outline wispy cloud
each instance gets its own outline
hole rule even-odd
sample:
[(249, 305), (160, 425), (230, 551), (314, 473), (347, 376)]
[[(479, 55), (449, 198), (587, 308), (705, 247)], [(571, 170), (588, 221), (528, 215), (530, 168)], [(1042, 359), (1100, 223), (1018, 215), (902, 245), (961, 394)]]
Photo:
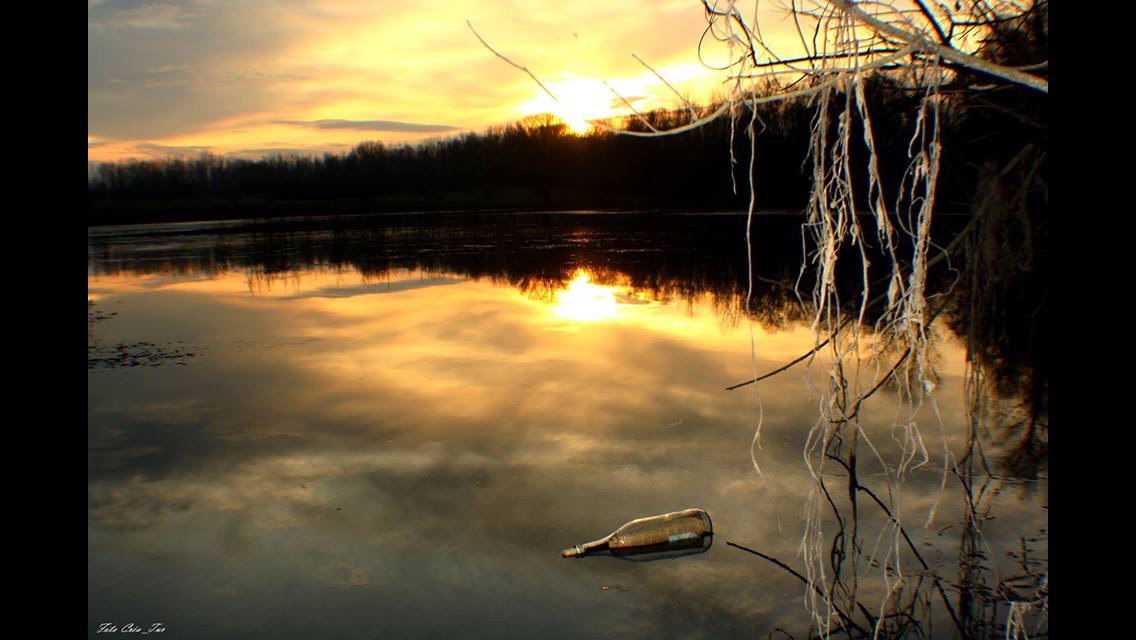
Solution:
[(274, 121), (275, 124), (283, 124), (316, 129), (333, 130), (342, 129), (368, 131), (392, 131), (399, 132), (432, 133), (449, 132), (458, 130), (460, 128), (450, 125), (415, 123), (411, 122), (375, 120), (322, 119), (311, 121), (286, 120)]
[(186, 28), (194, 19), (202, 15), (205, 9), (192, 2), (180, 2), (176, 0), (97, 0), (88, 3), (88, 27), (107, 28), (161, 29), (165, 30)]
[(228, 154), (232, 156), (249, 159), (257, 159), (265, 157), (282, 155), (287, 156), (291, 155), (308, 156), (317, 155), (325, 153), (343, 153), (350, 149), (352, 145), (329, 143), (309, 146), (273, 146), (237, 149)]
[(166, 145), (151, 143), (139, 143), (132, 146), (136, 151), (145, 154), (164, 157), (175, 156), (175, 157), (194, 156), (212, 152), (212, 146), (184, 146)]
[(304, 81), (310, 79), (301, 74), (291, 72), (269, 73), (257, 70), (238, 68), (215, 72), (200, 72), (188, 65), (165, 65), (145, 69), (139, 82), (145, 88), (171, 87), (195, 84), (205, 88), (219, 88), (227, 86), (235, 86), (247, 90), (258, 87), (278, 85), (283, 83)]

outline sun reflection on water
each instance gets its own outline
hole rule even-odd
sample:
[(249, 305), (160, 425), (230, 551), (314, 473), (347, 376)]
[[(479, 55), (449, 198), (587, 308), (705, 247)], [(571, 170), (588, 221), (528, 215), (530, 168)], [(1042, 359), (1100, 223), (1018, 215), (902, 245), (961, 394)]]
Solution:
[(581, 269), (563, 291), (557, 292), (554, 310), (556, 315), (564, 319), (577, 321), (592, 322), (615, 318), (617, 314), (617, 304), (614, 289), (592, 283), (590, 274)]

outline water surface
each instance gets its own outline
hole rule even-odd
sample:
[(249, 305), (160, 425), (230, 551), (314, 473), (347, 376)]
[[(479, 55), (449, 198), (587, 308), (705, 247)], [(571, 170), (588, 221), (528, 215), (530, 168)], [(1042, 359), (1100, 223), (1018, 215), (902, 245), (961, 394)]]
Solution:
[[(744, 246), (729, 245), (743, 220), (694, 217), (652, 226), (629, 218), (603, 224), (547, 215), (516, 218), (512, 225), (411, 221), (388, 227), (311, 221), (265, 225), (166, 225), (91, 230), (88, 242), (88, 634), (104, 623), (163, 624), (176, 637), (566, 637), (762, 637), (779, 627), (807, 635), (803, 585), (782, 569), (724, 544), (732, 540), (797, 565), (809, 479), (802, 453), (824, 382), (823, 363), (796, 368), (754, 387), (728, 392), (725, 387), (781, 365), (813, 347), (815, 336), (794, 297), (771, 286), (759, 310), (744, 314)], [(938, 416), (927, 407), (919, 413), (932, 457), (912, 475), (900, 502), (914, 514), (908, 527), (935, 571), (958, 574), (963, 499), (943, 490), (942, 447), (962, 450), (966, 435), (965, 352), (950, 332), (939, 328)], [(560, 549), (605, 535), (629, 519), (697, 506), (715, 519), (715, 545), (705, 554), (644, 564), (605, 558), (562, 560)], [(990, 570), (1010, 575), (1016, 559), (1006, 555), (1048, 528), (1047, 494), (1034, 480), (1007, 478), (983, 506), (998, 514), (982, 531)], [(891, 388), (873, 397), (861, 418), (864, 430), (885, 458), (898, 450), (893, 425), (904, 404)], [(755, 472), (750, 444), (759, 423), (762, 431)], [(792, 270), (769, 260), (763, 267), (777, 276)]]

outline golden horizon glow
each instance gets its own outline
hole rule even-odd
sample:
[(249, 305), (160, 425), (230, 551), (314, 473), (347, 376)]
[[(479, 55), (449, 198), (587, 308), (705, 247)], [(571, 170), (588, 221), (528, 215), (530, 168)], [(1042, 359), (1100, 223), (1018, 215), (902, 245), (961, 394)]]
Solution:
[[(452, 130), (431, 132), (367, 130), (369, 107), (364, 100), (330, 101), (300, 112), (283, 110), (263, 111), (243, 114), (209, 123), (203, 130), (144, 140), (130, 140), (88, 133), (88, 162), (102, 162), (173, 157), (195, 157), (205, 154), (257, 158), (269, 155), (344, 153), (363, 141), (380, 140), (385, 144), (411, 144), (434, 138), (442, 138), (466, 131), (481, 132), (496, 124), (517, 121), (530, 116), (550, 114), (558, 118), (574, 135), (586, 135), (597, 128), (594, 123), (661, 108), (681, 107), (678, 97), (650, 72), (643, 71), (634, 75), (609, 80), (571, 76), (545, 82), (555, 99), (526, 77), (513, 81), (519, 90), (532, 96), (527, 100), (497, 105), (492, 116), (469, 126), (452, 125)], [(694, 64), (678, 64), (660, 70), (670, 83), (684, 87), (688, 96), (709, 99), (715, 82), (712, 72)], [(301, 124), (336, 120), (359, 123), (357, 127), (321, 128)], [(419, 114), (407, 115), (421, 124), (445, 123), (448, 113), (429, 117)]]
[[(413, 7), (331, 0), (316, 7), (283, 6), (263, 0), (240, 0), (188, 8), (174, 3), (155, 13), (154, 7), (102, 2), (88, 4), (88, 163), (213, 155), (254, 158), (270, 155), (344, 153), (361, 142), (377, 140), (388, 145), (410, 144), (508, 124), (538, 113), (554, 113), (578, 136), (590, 132), (596, 120), (682, 105), (680, 97), (630, 55), (650, 63), (684, 98), (707, 103), (720, 86), (721, 74), (699, 64), (697, 41), (706, 24), (702, 4), (688, 0), (633, 0), (614, 15), (608, 2), (581, 0), (566, 6), (531, 6), (522, 11), (507, 3), (422, 0)], [(493, 47), (531, 70), (558, 99), (549, 98), (535, 81), (487, 51), (465, 24), (467, 18)], [(249, 24), (256, 24), (259, 37), (249, 37)]]

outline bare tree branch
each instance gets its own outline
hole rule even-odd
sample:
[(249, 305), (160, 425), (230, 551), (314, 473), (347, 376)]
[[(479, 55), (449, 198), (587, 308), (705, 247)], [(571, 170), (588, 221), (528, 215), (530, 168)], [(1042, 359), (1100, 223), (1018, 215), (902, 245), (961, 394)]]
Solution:
[(506, 56), (496, 50), (483, 39), (473, 26), (469, 20), (467, 20), (467, 25), (482, 45), (496, 56), (510, 65), (524, 72), (551, 98), (559, 104), (560, 100), (526, 67), (515, 62)]
[(830, 0), (833, 4), (880, 33), (888, 35), (924, 51), (935, 54), (981, 72), (1046, 93), (1048, 93), (1048, 80), (1012, 68), (1002, 66), (972, 55), (964, 53), (953, 48), (934, 43), (918, 34), (905, 31), (892, 24), (878, 19), (865, 13), (856, 3), (849, 0)]

